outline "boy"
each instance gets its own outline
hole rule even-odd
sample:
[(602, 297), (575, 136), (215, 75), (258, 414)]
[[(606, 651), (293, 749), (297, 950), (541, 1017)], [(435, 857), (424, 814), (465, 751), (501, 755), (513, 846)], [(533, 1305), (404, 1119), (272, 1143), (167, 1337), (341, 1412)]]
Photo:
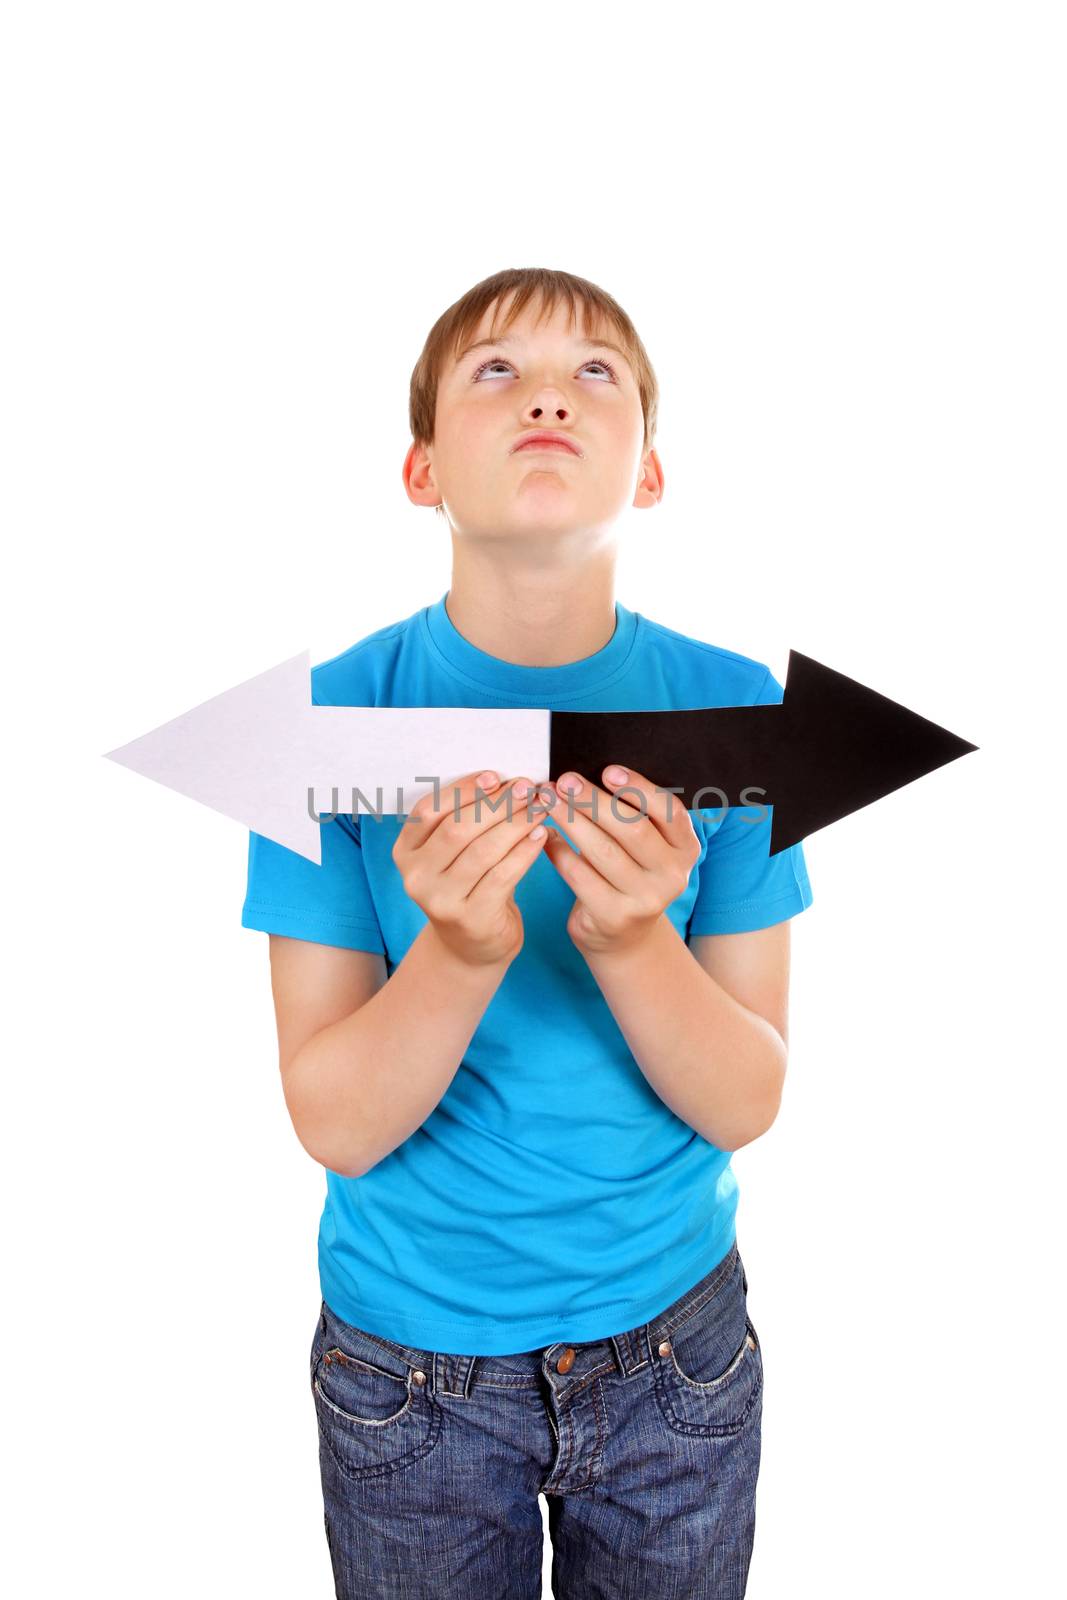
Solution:
[[(310, 1355), (327, 1533), (338, 1596), (540, 1596), (542, 1550), (539, 1492), (548, 1497), (555, 1598), (744, 1595), (754, 1533), (764, 1368), (734, 1228), (738, 1197), (729, 1154), (765, 1132), (777, 1113), (787, 1060), (788, 919), (812, 902), (801, 845), (769, 858), (770, 809), (750, 806), (689, 813), (664, 788), (673, 775), (607, 769), (549, 786), (546, 773), (445, 775), (406, 816), (358, 814), (322, 824), (322, 867), (253, 834), (242, 925), (268, 932), (284, 1096), (298, 1138), (328, 1176), (318, 1247), (322, 1299)], [(664, 485), (654, 440), (657, 390), (649, 359), (625, 311), (596, 285), (562, 272), (516, 268), (480, 282), (435, 323), (411, 378), (411, 445), (402, 470), (409, 499), (447, 516), (453, 548), (452, 583), (443, 597), (313, 669), (313, 702), (322, 705), (522, 707), (607, 712), (781, 703), (783, 689), (763, 664), (657, 625), (613, 600), (616, 524), (628, 507), (654, 508)]]

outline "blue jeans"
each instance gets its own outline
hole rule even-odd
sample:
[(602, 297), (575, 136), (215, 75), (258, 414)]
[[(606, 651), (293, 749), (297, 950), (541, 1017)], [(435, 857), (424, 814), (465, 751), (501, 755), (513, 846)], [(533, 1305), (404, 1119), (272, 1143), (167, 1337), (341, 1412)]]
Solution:
[(338, 1597), (342, 1600), (471, 1600), (534, 1600), (542, 1595), (543, 1534), (538, 1494), (546, 1494), (552, 1550), (552, 1594), (558, 1600), (737, 1600), (744, 1595), (753, 1545), (763, 1390), (762, 1348), (747, 1311), (747, 1279), (735, 1240), (725, 1258), (692, 1288), (648, 1322), (599, 1340), (493, 1356), (458, 1355), (397, 1344), (342, 1322), (323, 1301), (310, 1354), (326, 1529)]

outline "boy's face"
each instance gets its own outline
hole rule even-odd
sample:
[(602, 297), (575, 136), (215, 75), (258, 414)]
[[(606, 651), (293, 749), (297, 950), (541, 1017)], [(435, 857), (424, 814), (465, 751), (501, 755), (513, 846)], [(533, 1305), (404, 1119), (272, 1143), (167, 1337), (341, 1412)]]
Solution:
[[(560, 301), (549, 318), (535, 325), (540, 308), (535, 297), (501, 338), (488, 343), (494, 321), (503, 321), (504, 309), (490, 306), (460, 357), (440, 374), (433, 446), (411, 445), (403, 475), (409, 496), (416, 504), (443, 504), (452, 527), (460, 534), (493, 538), (609, 530), (627, 507), (654, 505), (662, 494), (663, 474), (654, 448), (643, 456), (644, 418), (636, 380), (613, 328), (571, 327), (569, 306)], [(522, 446), (523, 440), (542, 430), (559, 434), (572, 442), (575, 450)]]

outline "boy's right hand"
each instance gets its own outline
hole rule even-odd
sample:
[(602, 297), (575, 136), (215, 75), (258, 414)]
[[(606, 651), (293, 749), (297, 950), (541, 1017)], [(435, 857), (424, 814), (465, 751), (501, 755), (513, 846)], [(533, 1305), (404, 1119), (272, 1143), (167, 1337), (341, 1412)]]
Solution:
[[(422, 909), (444, 944), (462, 960), (473, 966), (510, 961), (520, 952), (524, 937), (522, 918), (514, 899), (514, 888), (538, 856), (545, 839), (530, 836), (552, 807), (540, 804), (537, 789), (527, 779), (515, 779), (509, 784), (486, 784), (484, 772), (477, 772), (441, 785), (436, 807), (432, 790), (415, 804), (395, 842), (391, 856), (401, 874), (407, 895)], [(546, 784), (539, 793), (556, 797)], [(515, 792), (526, 783), (526, 794)]]

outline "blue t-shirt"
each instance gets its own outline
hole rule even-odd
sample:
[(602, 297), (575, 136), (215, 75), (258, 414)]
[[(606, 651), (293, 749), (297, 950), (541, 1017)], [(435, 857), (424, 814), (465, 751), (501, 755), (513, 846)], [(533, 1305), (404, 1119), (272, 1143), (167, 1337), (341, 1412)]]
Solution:
[[(714, 1267), (734, 1242), (738, 1190), (729, 1157), (679, 1118), (650, 1087), (565, 924), (574, 898), (550, 862), (538, 856), (516, 888), (525, 942), (499, 985), (445, 1094), (421, 1126), (366, 1174), (350, 1179), (329, 1171), (317, 1246), (322, 1297), (340, 1318), (373, 1333), (427, 1349), (488, 1356), (601, 1338), (649, 1319)], [(781, 703), (784, 691), (765, 664), (690, 638), (616, 603), (616, 631), (602, 650), (554, 668), (509, 664), (472, 645), (453, 625), (442, 598), (381, 629), (311, 670), (314, 705), (521, 707), (582, 711), (657, 710)], [(427, 919), (406, 893), (391, 853), (404, 816), (374, 814), (361, 807), (321, 826), (322, 866), (252, 832), (242, 926), (327, 945), (380, 952), (391, 975)], [(745, 932), (787, 920), (813, 901), (801, 844), (769, 857), (771, 810), (741, 805), (689, 812), (705, 850), (668, 914), (681, 936)]]

